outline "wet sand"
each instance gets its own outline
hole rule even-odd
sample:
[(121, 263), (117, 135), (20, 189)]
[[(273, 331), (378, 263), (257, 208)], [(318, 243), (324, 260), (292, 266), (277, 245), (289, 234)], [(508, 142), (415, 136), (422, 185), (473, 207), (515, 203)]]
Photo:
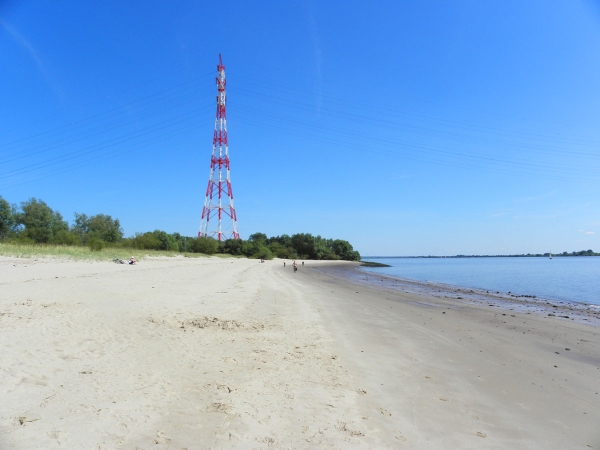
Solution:
[(433, 282), (424, 282), (408, 279), (404, 279), (378, 274), (374, 271), (367, 271), (356, 265), (350, 266), (338, 266), (327, 267), (321, 272), (333, 275), (356, 284), (366, 285), (384, 291), (398, 291), (426, 297), (442, 298), (458, 300), (462, 303), (468, 303), (496, 307), (513, 311), (519, 311), (534, 314), (538, 314), (600, 326), (600, 305), (579, 302), (548, 299), (532, 295), (468, 288)]
[[(557, 309), (532, 299), (511, 299), (504, 296), (488, 296), (465, 289), (435, 287), (392, 279), (377, 282), (354, 267), (323, 267), (314, 273), (320, 282), (331, 285), (330, 294), (313, 295), (321, 300), (322, 311), (337, 335), (343, 335), (346, 354), (353, 354), (354, 370), (364, 375), (376, 398), (385, 400), (383, 407), (392, 413), (395, 420), (385, 422), (384, 432), (395, 435), (409, 448), (600, 448), (600, 349), (600, 328), (585, 323), (546, 314)], [(595, 318), (586, 313), (579, 318), (597, 322)]]
[(143, 261), (136, 267), (115, 264), (2, 258), (0, 264), (0, 449), (69, 448), (413, 448), (417, 449), (492, 448), (600, 448), (600, 329), (578, 321), (523, 311), (355, 283), (331, 268), (354, 268), (356, 264), (309, 262), (296, 273), (276, 260), (261, 264), (253, 260), (209, 258), (203, 259), (169, 258)]

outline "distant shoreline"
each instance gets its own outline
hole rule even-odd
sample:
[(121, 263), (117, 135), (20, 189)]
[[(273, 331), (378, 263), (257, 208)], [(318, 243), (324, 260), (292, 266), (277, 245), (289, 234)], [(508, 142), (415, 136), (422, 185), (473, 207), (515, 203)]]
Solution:
[[(375, 259), (416, 259), (420, 258), (431, 259), (460, 258), (491, 258), (510, 257), (510, 258), (531, 257), (549, 258), (551, 254), (522, 254), (520, 255), (464, 255), (442, 256), (430, 256), (432, 255), (424, 256), (363, 256), (362, 260)], [(591, 254), (552, 254), (552, 258), (559, 257), (577, 257), (581, 256), (585, 257), (592, 256), (600, 256), (600, 253), (595, 253)]]

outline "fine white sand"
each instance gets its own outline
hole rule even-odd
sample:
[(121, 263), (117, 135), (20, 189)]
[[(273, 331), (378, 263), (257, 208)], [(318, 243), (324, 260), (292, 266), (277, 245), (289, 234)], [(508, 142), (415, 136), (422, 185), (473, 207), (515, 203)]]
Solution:
[(0, 449), (111, 449), (298, 448), (533, 449), (600, 448), (600, 338), (597, 327), (533, 315), (354, 285), (316, 270), (319, 263), (309, 262), (296, 273), (276, 260), (262, 264), (254, 260), (210, 258), (202, 259), (171, 258), (143, 260), (138, 266), (83, 262), (0, 258)]

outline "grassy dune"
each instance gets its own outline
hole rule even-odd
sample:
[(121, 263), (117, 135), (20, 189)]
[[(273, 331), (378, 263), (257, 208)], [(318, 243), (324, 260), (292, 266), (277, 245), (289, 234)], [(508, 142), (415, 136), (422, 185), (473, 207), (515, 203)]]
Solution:
[[(69, 246), (47, 245), (40, 244), (36, 245), (29, 245), (6, 243), (0, 243), (0, 256), (25, 258), (44, 257), (54, 257), (78, 260), (111, 260), (116, 258), (128, 260), (133, 255), (136, 259), (140, 260), (146, 257), (174, 257), (180, 255), (187, 257), (206, 257), (207, 255), (195, 253), (186, 253), (171, 251), (143, 250), (120, 248), (105, 248), (99, 251), (91, 251), (88, 247), (76, 246)], [(216, 256), (231, 257), (231, 255), (214, 255)]]

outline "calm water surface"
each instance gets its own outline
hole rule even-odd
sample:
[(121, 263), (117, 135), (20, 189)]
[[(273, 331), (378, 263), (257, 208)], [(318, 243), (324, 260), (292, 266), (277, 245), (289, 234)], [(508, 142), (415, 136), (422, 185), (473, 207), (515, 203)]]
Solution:
[(365, 261), (374, 261), (391, 265), (393, 267), (381, 268), (362, 268), (367, 271), (411, 280), (438, 282), (458, 286), (513, 293), (520, 295), (533, 295), (549, 299), (589, 303), (600, 305), (600, 257), (556, 257), (552, 259), (539, 257), (519, 258), (440, 258), (433, 259), (417, 258), (384, 258), (370, 259), (366, 256)]

